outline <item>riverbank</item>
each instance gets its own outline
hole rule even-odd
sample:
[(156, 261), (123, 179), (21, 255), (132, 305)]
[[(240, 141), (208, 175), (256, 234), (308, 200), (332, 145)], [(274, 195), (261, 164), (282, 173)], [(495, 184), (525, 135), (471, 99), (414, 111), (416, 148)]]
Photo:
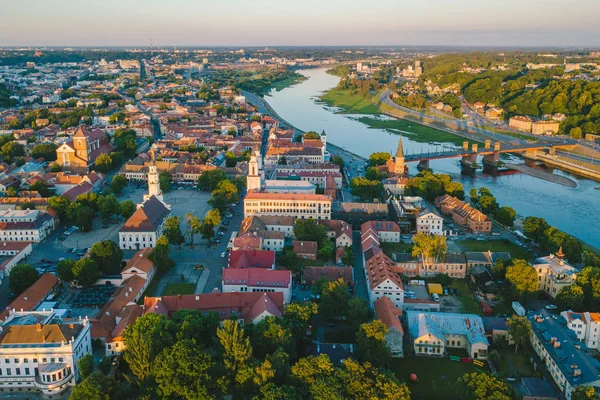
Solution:
[(380, 114), (381, 111), (375, 101), (375, 98), (369, 94), (364, 96), (356, 90), (342, 90), (335, 87), (323, 93), (319, 98), (321, 101), (331, 107), (337, 107), (336, 113), (347, 114)]
[(296, 73), (294, 75), (287, 78), (283, 80), (273, 82), (272, 87), (263, 94), (269, 93), (270, 89), (274, 89), (276, 91), (280, 91), (284, 89), (292, 86), (302, 82), (308, 79), (306, 76)]

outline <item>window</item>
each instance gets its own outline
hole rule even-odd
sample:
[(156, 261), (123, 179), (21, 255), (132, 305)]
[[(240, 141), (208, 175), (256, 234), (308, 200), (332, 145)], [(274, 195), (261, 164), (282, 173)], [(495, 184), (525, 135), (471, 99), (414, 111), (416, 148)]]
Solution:
[(29, 368), (25, 368), (25, 375), (30, 375), (30, 369)]

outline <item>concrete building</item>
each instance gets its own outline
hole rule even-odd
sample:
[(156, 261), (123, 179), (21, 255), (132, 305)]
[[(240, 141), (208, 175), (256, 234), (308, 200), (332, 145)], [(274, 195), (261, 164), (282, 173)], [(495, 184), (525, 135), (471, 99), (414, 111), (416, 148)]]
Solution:
[(39, 243), (45, 239), (49, 234), (55, 230), (58, 224), (58, 219), (55, 212), (36, 210), (0, 210), (0, 242), (28, 242)]
[(422, 233), (434, 235), (443, 235), (443, 218), (435, 213), (424, 208), (416, 218), (416, 227), (417, 233)]
[(90, 330), (91, 325), (87, 319), (69, 323), (63, 323), (61, 318), (52, 311), (38, 312), (18, 311), (11, 314), (2, 324), (0, 331), (0, 397), (8, 396), (8, 392), (35, 390), (48, 397), (57, 397), (70, 387), (74, 386), (79, 379), (79, 371), (78, 360), (84, 356), (91, 353), (92, 349)]
[(544, 309), (527, 317), (531, 321), (532, 330), (530, 338), (532, 347), (545, 365), (549, 374), (555, 382), (565, 399), (570, 400), (573, 389), (579, 386), (587, 386), (600, 387), (600, 363), (590, 354), (586, 345), (575, 336), (562, 316), (554, 316)]
[(3, 278), (9, 277), (11, 269), (32, 252), (32, 242), (9, 242), (5, 241), (0, 244), (0, 283)]
[(119, 232), (119, 245), (122, 250), (136, 250), (154, 247), (157, 239), (161, 236), (165, 220), (171, 212), (158, 198), (152, 196), (138, 207), (134, 213), (125, 223)]
[(331, 219), (331, 200), (328, 196), (316, 194), (269, 193), (249, 190), (244, 199), (244, 217), (269, 215), (278, 216), (291, 216), (296, 218), (309, 219)]
[(552, 120), (548, 120), (544, 121), (537, 121), (532, 123), (531, 133), (539, 135), (552, 135), (558, 133), (560, 124), (559, 122)]
[(262, 293), (275, 292), (281, 292), (284, 297), (284, 303), (287, 304), (291, 301), (292, 278), (291, 271), (285, 270), (276, 270), (256, 268), (227, 268), (222, 270), (222, 293), (237, 292), (243, 293), (248, 292), (258, 292)]
[(509, 120), (509, 128), (520, 131), (525, 132), (531, 132), (532, 128), (533, 120), (530, 118), (523, 116), (514, 116), (516, 117), (511, 117)]
[(487, 360), (489, 343), (487, 339), (483, 320), (478, 315), (470, 314), (406, 311), (410, 339), (416, 355), (444, 357), (447, 348), (453, 348), (464, 349), (472, 359)]
[(562, 288), (570, 286), (575, 283), (576, 275), (580, 270), (567, 263), (564, 259), (564, 255), (562, 252), (562, 248), (555, 254), (550, 254), (549, 256), (537, 258), (533, 266), (538, 275), (540, 290), (542, 290), (549, 294), (552, 298), (557, 298), (556, 297)]

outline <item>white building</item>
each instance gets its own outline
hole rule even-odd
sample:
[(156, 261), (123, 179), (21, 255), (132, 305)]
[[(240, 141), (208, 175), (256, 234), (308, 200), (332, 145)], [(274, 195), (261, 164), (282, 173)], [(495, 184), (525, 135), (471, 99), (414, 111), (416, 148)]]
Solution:
[(269, 193), (284, 193), (307, 194), (316, 194), (316, 186), (308, 181), (296, 180), (266, 180), (265, 183), (264, 192)]
[(0, 396), (4, 393), (23, 390), (37, 390), (47, 396), (54, 396), (64, 392), (70, 386), (74, 386), (79, 378), (78, 360), (91, 352), (92, 348), (90, 330), (91, 325), (86, 318), (75, 323), (61, 323), (55, 318), (54, 311), (49, 312), (13, 312), (2, 324), (0, 331)]
[(408, 327), (411, 341), (416, 355), (444, 357), (447, 348), (465, 349), (472, 359), (487, 360), (489, 342), (488, 342), (482, 318), (473, 314), (467, 314), (435, 312), (406, 311)]
[(244, 217), (258, 215), (291, 216), (296, 218), (309, 219), (331, 219), (331, 198), (325, 195), (313, 194), (270, 193), (249, 190), (244, 199)]
[(417, 233), (422, 233), (434, 235), (443, 235), (443, 218), (433, 212), (427, 210), (423, 210), (416, 218), (416, 229)]
[(119, 232), (119, 245), (122, 250), (136, 250), (154, 247), (158, 238), (162, 235), (165, 219), (170, 215), (170, 210), (156, 197), (152, 196), (141, 205), (125, 223)]
[(538, 274), (540, 290), (543, 290), (555, 299), (562, 288), (570, 286), (575, 283), (576, 275), (580, 270), (567, 263), (564, 259), (564, 255), (562, 252), (562, 248), (560, 248), (556, 255), (552, 254), (546, 257), (538, 258), (533, 266)]
[(20, 241), (38, 243), (42, 241), (56, 228), (57, 222), (56, 218), (47, 212), (39, 210), (0, 210), (0, 242)]
[(279, 292), (283, 293), (284, 299), (284, 303), (287, 304), (291, 301), (292, 278), (291, 271), (287, 270), (275, 270), (259, 268), (226, 268), (222, 270), (222, 289), (223, 293), (234, 292)]
[(403, 344), (404, 332), (401, 324), (399, 318), (402, 314), (402, 310), (395, 307), (392, 301), (388, 297), (384, 296), (375, 302), (374, 305), (376, 317), (385, 324), (388, 330), (385, 336), (387, 345), (390, 350), (392, 357), (403, 357)]
[(600, 313), (594, 312), (584, 312), (582, 313), (570, 311), (563, 311), (560, 315), (564, 318), (567, 323), (567, 327), (572, 330), (580, 341), (584, 342), (587, 347), (591, 349), (600, 349)]

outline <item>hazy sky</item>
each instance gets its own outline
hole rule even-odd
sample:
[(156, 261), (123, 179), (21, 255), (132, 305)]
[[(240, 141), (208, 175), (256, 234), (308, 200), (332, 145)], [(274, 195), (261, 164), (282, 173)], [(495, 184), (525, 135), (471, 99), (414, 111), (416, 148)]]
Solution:
[(433, 45), (532, 46), (600, 46), (600, 0), (374, 0), (212, 0), (3, 0), (0, 9), (0, 45), (142, 45), (149, 46), (151, 41), (156, 45), (202, 46), (348, 45)]

